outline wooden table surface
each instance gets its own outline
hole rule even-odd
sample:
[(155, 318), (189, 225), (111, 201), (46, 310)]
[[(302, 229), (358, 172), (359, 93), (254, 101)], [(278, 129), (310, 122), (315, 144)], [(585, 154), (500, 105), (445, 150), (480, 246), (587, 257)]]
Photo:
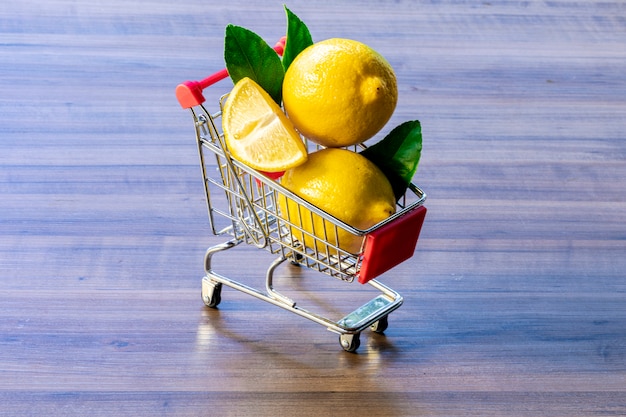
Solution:
[[(626, 410), (626, 5), (622, 0), (488, 1), (291, 1), (287, 6), (306, 22), (316, 40), (340, 36), (361, 40), (381, 52), (395, 68), (399, 81), (399, 104), (389, 126), (419, 118), (424, 130), (424, 153), (415, 181), (428, 193), (428, 214), (414, 257), (379, 279), (405, 296), (403, 306), (391, 315), (385, 336), (364, 331), (357, 354), (343, 352), (335, 335), (321, 326), (236, 291), (224, 289), (219, 310), (206, 309), (199, 296), (205, 249), (225, 239), (210, 235), (190, 114), (178, 106), (173, 90), (179, 82), (201, 78), (222, 67), (223, 31), (228, 22), (247, 27), (271, 42), (285, 32), (284, 2), (127, 0), (94, 1), (32, 0), (3, 2), (0, 13), (0, 415), (5, 416), (554, 416), (625, 416)], [(339, 316), (348, 305), (370, 296), (371, 288), (284, 266), (277, 273), (278, 284), (288, 286), (296, 297)], [(218, 260), (222, 273), (255, 285), (273, 258), (266, 252), (242, 245)], [(211, 107), (229, 82), (207, 94)]]

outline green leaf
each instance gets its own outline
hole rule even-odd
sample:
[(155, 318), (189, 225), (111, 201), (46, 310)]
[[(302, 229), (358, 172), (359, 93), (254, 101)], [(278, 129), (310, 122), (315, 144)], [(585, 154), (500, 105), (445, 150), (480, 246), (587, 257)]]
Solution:
[(282, 98), (282, 83), (284, 76), (284, 70), (279, 56), (259, 35), (242, 27), (228, 24), (225, 33), (224, 56), (227, 71), (234, 83), (247, 76), (256, 82), (280, 105)]
[(287, 40), (283, 56), (282, 62), (285, 72), (298, 54), (309, 46), (313, 44), (312, 38), (308, 28), (299, 17), (292, 12), (285, 6), (284, 7), (287, 17)]
[(395, 196), (397, 200), (403, 196), (415, 173), (421, 156), (422, 144), (422, 139), (421, 126), (419, 121), (415, 120), (402, 123), (391, 131), (384, 139), (361, 152), (361, 154), (377, 165), (385, 174), (391, 183)]

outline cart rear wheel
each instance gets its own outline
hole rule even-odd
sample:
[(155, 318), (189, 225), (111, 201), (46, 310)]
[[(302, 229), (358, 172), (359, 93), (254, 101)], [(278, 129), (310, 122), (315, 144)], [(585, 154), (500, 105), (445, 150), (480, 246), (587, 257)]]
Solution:
[(374, 332), (379, 334), (384, 332), (388, 327), (388, 316), (384, 316), (377, 321), (371, 325), (370, 329)]
[(339, 338), (340, 344), (345, 351), (350, 352), (355, 352), (359, 348), (360, 344), (360, 333), (353, 334), (341, 334)]
[(220, 304), (221, 300), (221, 295), (222, 283), (214, 283), (207, 280), (203, 280), (202, 291), (202, 299), (204, 303), (207, 307), (214, 308)]
[(291, 264), (295, 266), (299, 266), (302, 264), (300, 263), (304, 258), (304, 256), (302, 254), (298, 253), (293, 253), (292, 256), (291, 260)]

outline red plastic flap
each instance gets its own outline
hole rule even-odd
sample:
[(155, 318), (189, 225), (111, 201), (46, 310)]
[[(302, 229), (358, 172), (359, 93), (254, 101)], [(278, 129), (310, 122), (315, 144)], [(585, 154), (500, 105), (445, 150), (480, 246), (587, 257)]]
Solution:
[(420, 206), (367, 235), (363, 255), (363, 259), (357, 281), (364, 284), (411, 257), (414, 252), (427, 210), (425, 206)]

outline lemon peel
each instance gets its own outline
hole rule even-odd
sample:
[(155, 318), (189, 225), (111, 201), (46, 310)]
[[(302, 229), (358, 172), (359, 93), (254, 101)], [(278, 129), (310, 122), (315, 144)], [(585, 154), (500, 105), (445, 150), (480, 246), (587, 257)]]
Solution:
[[(389, 182), (381, 170), (368, 159), (357, 153), (343, 149), (333, 148), (326, 148), (310, 154), (308, 159), (305, 163), (286, 171), (281, 181), (284, 187), (308, 202), (356, 229), (366, 230), (393, 214), (396, 210), (394, 193)], [(360, 253), (363, 237), (340, 228), (336, 232), (332, 223), (313, 213), (308, 209), (292, 200), (288, 200), (283, 196), (279, 196), (280, 216), (297, 226), (291, 228), (293, 236), (307, 246), (324, 252), (326, 241), (352, 254)], [(308, 234), (299, 232), (299, 228), (305, 230)]]
[(283, 101), (286, 113), (300, 133), (311, 140), (326, 147), (342, 147), (364, 142), (380, 131), (391, 117), (396, 107), (398, 95), (396, 76), (391, 66), (382, 55), (363, 43), (351, 39), (333, 38), (313, 44), (301, 52), (294, 60), (286, 71), (283, 83)]

